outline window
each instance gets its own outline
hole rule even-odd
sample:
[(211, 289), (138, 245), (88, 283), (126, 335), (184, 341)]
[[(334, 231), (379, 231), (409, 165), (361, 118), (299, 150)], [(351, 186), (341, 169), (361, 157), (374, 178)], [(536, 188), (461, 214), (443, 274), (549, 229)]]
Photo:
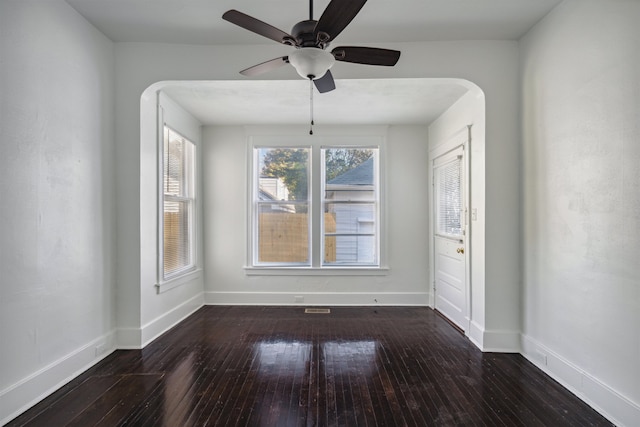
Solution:
[(164, 280), (169, 279), (195, 268), (194, 224), (195, 216), (195, 178), (194, 174), (195, 164), (195, 144), (168, 127), (164, 125), (163, 152), (162, 190), (163, 196), (163, 248), (162, 267)]
[(378, 265), (377, 239), (378, 196), (377, 173), (377, 149), (367, 148), (322, 148), (323, 165), (322, 170), (323, 180), (323, 222), (324, 250), (323, 265)]
[(255, 267), (310, 267), (314, 268), (347, 267), (380, 267), (380, 231), (379, 150), (377, 146), (325, 146), (315, 145), (310, 147), (260, 146), (253, 147), (252, 215), (251, 228), (252, 243), (251, 264)]
[(309, 177), (310, 148), (257, 148), (255, 152), (254, 164), (258, 166), (255, 172), (255, 209), (254, 213), (255, 221), (254, 228), (256, 232), (254, 236), (255, 256), (254, 265), (310, 265), (310, 227), (309, 208), (310, 204)]
[(447, 163), (436, 167), (434, 171), (435, 185), (436, 217), (436, 234), (455, 238), (463, 235), (462, 222), (462, 203), (461, 180), (461, 157), (457, 157)]

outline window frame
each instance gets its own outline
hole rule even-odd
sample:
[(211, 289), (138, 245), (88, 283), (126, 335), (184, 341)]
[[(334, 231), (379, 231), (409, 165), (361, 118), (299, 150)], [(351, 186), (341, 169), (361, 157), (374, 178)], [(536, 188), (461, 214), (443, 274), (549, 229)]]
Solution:
[[(335, 275), (352, 276), (366, 276), (387, 275), (389, 270), (386, 264), (385, 189), (385, 171), (384, 162), (386, 151), (386, 126), (381, 126), (371, 131), (356, 135), (328, 132), (326, 136), (315, 135), (309, 138), (297, 132), (295, 136), (289, 134), (282, 135), (269, 132), (265, 134), (253, 133), (249, 127), (247, 134), (247, 167), (248, 171), (247, 178), (247, 260), (244, 269), (246, 275), (273, 275), (277, 276), (302, 275), (328, 276)], [(322, 192), (324, 173), (321, 173), (322, 164), (320, 151), (322, 147), (333, 148), (377, 148), (377, 154), (377, 231), (377, 264), (352, 265), (323, 264), (322, 222)], [(262, 265), (253, 263), (256, 246), (255, 220), (256, 214), (254, 201), (257, 166), (256, 148), (301, 148), (311, 146), (309, 191), (310, 197), (309, 206), (310, 214), (310, 241), (311, 261), (310, 265)]]
[[(312, 169), (313, 151), (311, 146), (307, 145), (290, 146), (286, 145), (267, 146), (257, 145), (252, 148), (253, 159), (251, 163), (251, 215), (251, 225), (249, 233), (251, 240), (251, 266), (256, 267), (270, 268), (268, 267), (289, 268), (311, 267), (312, 263), (312, 214), (313, 210), (312, 203)], [(307, 255), (308, 262), (259, 262), (259, 216), (260, 206), (267, 204), (295, 204), (306, 204), (308, 212), (307, 237), (309, 243)], [(259, 181), (260, 177), (259, 164), (259, 151), (263, 149), (308, 149), (307, 176), (307, 198), (305, 202), (297, 201), (261, 201), (259, 197)]]
[[(326, 239), (327, 233), (325, 229), (326, 224), (323, 216), (320, 221), (321, 235), (320, 248), (321, 258), (320, 267), (325, 268), (359, 268), (363, 267), (380, 268), (380, 173), (380, 147), (372, 145), (347, 146), (341, 145), (322, 145), (320, 149), (321, 162), (320, 179), (321, 188), (320, 191), (321, 201), (320, 212), (324, 216), (326, 206), (330, 204), (340, 205), (355, 204), (372, 204), (374, 207), (374, 233), (349, 233), (355, 237), (365, 236), (369, 235), (374, 237), (374, 263), (329, 263), (325, 261)], [(329, 201), (326, 197), (327, 192), (326, 169), (326, 150), (332, 149), (351, 149), (374, 150), (373, 159), (373, 199), (353, 201), (337, 200)], [(347, 235), (343, 233), (334, 233), (334, 236)]]
[[(158, 215), (159, 229), (159, 271), (160, 283), (167, 283), (183, 277), (196, 270), (198, 265), (197, 242), (196, 232), (197, 226), (197, 159), (197, 143), (186, 136), (164, 121), (161, 126), (160, 139), (159, 144), (161, 148), (160, 153), (159, 183), (160, 189), (160, 199)], [(166, 275), (165, 268), (164, 244), (165, 240), (164, 220), (165, 208), (164, 206), (166, 201), (184, 203), (185, 201), (188, 205), (188, 232), (190, 260), (189, 264)], [(165, 168), (166, 161), (164, 148), (166, 132), (172, 132), (180, 137), (182, 140), (191, 144), (191, 153), (186, 160), (189, 164), (187, 174), (189, 175), (187, 189), (187, 194), (178, 196), (172, 195), (167, 195), (164, 190)]]
[[(463, 198), (464, 190), (462, 186), (464, 183), (464, 165), (461, 161), (462, 155), (462, 149), (457, 149), (449, 153), (444, 155), (433, 164), (433, 172), (432, 176), (433, 182), (433, 201), (434, 205), (433, 228), (434, 235), (452, 240), (459, 240), (463, 239), (465, 235), (464, 214), (464, 202)], [(443, 189), (441, 185), (443, 177), (440, 172), (446, 167), (454, 164), (458, 169), (459, 192), (460, 204), (458, 215), (459, 233), (453, 233), (440, 229), (442, 213), (440, 209), (442, 192)]]

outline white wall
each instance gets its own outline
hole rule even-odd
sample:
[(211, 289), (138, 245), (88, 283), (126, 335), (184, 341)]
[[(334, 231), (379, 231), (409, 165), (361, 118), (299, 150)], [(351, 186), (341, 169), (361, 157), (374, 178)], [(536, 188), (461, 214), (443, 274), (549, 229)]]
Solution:
[[(355, 305), (371, 304), (392, 305), (426, 305), (428, 301), (428, 222), (424, 220), (428, 212), (427, 187), (427, 134), (425, 126), (324, 126), (316, 126), (313, 137), (308, 136), (308, 128), (303, 126), (248, 127), (236, 126), (209, 126), (204, 130), (205, 236), (205, 299), (209, 304), (295, 304), (295, 296), (302, 296), (305, 304)], [(299, 135), (301, 140), (326, 138), (370, 135), (386, 137), (386, 148), (381, 151), (381, 166), (386, 172), (386, 246), (388, 274), (373, 276), (348, 276), (342, 275), (320, 276), (257, 276), (244, 274), (247, 263), (247, 208), (248, 175), (247, 166), (249, 152), (248, 137), (261, 135)]]
[(114, 45), (63, 1), (0, 1), (0, 111), (1, 147), (0, 214), (0, 425), (114, 349), (114, 237), (115, 233), (114, 158)]
[(571, 0), (563, 3), (533, 29), (521, 42), (524, 194), (523, 277), (523, 348), (526, 356), (621, 425), (638, 425), (640, 413), (640, 270), (637, 263), (640, 250), (640, 45), (640, 3), (636, 1)]

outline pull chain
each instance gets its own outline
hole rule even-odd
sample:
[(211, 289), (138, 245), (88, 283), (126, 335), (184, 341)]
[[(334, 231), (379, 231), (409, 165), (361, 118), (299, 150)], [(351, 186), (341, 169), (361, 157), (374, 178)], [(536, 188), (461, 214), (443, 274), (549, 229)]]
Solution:
[(313, 135), (314, 116), (313, 105), (313, 92), (314, 94), (313, 85), (313, 81), (310, 77), (309, 82), (310, 80), (310, 126), (309, 135)]

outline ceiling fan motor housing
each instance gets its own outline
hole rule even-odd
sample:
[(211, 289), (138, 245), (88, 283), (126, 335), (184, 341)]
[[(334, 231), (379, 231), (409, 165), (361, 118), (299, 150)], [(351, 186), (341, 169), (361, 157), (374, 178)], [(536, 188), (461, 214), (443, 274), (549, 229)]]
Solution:
[(318, 38), (314, 32), (317, 22), (316, 20), (306, 20), (298, 23), (292, 28), (291, 33), (298, 47), (318, 47), (323, 48), (326, 46), (320, 46)]

